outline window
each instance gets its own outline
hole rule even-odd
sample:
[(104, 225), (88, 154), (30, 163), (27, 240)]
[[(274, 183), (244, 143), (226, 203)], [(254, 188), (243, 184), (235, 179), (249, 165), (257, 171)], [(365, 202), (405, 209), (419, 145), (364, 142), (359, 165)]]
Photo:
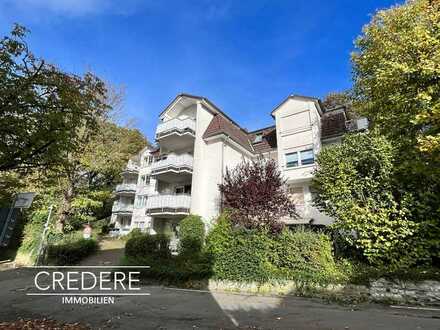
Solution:
[(286, 154), (286, 166), (289, 167), (295, 167), (299, 165), (298, 160), (298, 153), (296, 152), (294, 153)]
[(313, 149), (310, 149), (302, 151), (300, 153), (301, 162), (301, 165), (306, 165), (315, 163), (314, 162), (314, 156)]
[(175, 194), (184, 194), (185, 189), (184, 186), (179, 186), (175, 188)]
[(153, 157), (151, 155), (147, 155), (149, 156), (144, 157), (144, 164), (147, 166), (151, 164), (153, 160)]
[(253, 143), (257, 143), (262, 142), (262, 141), (263, 134), (262, 133), (258, 133), (257, 135), (256, 133)]
[(307, 165), (314, 164), (314, 154), (313, 149), (308, 149), (299, 152), (295, 152), (287, 154), (286, 155), (286, 167), (290, 168), (291, 167), (295, 167), (303, 165)]
[(149, 185), (150, 181), (150, 176), (146, 175), (142, 175), (141, 178), (140, 183), (143, 185)]
[(136, 207), (141, 208), (146, 206), (147, 198), (147, 196), (145, 195), (141, 195), (143, 196), (138, 196), (136, 200)]

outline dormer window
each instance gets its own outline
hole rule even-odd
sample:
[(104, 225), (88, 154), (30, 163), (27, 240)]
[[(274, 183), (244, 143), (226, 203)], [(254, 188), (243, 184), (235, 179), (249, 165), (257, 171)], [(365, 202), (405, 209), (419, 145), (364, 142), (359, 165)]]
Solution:
[(262, 142), (263, 134), (264, 133), (257, 133), (255, 136), (253, 143), (257, 143)]

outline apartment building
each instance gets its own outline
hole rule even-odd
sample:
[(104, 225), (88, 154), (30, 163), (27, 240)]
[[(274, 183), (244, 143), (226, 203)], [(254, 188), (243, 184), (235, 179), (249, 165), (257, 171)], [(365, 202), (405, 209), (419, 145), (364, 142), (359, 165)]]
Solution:
[(155, 136), (157, 147), (147, 147), (128, 163), (123, 175), (123, 183), (116, 187), (117, 199), (113, 207), (112, 221), (123, 235), (135, 227), (153, 233), (168, 233), (174, 242), (178, 241), (178, 222), (190, 213), (202, 216), (208, 228), (219, 213), (221, 197), (217, 187), (223, 179), (226, 168), (232, 168), (243, 161), (263, 157), (275, 160), (287, 182), (289, 194), (296, 204), (300, 219), (282, 219), (289, 224), (327, 225), (333, 220), (321, 213), (312, 205), (313, 193), (310, 185), (315, 167), (315, 156), (326, 145), (339, 142), (344, 133), (352, 129), (365, 129), (368, 123), (365, 119), (347, 121), (345, 107), (329, 110), (324, 109), (319, 99), (291, 94), (271, 112), (275, 125), (250, 132), (240, 126), (213, 103), (206, 98), (187, 94), (179, 94), (160, 114)]

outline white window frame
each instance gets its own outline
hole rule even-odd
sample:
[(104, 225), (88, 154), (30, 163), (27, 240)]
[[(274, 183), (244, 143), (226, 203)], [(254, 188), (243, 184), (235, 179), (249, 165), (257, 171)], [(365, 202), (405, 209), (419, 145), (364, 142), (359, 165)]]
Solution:
[[(310, 149), (305, 149), (292, 152), (289, 152), (285, 154), (285, 164), (286, 168), (294, 168), (302, 166), (310, 166), (315, 164), (315, 153), (313, 148), (308, 148)], [(302, 153), (307, 152), (307, 151), (311, 151), (313, 156), (313, 162), (305, 164), (303, 164), (303, 160), (301, 156)], [(297, 165), (291, 165), (289, 166), (287, 161), (287, 157), (292, 154), (296, 154), (297, 156)]]
[(140, 176), (140, 184), (143, 186), (148, 186), (150, 184), (151, 176), (146, 174)]

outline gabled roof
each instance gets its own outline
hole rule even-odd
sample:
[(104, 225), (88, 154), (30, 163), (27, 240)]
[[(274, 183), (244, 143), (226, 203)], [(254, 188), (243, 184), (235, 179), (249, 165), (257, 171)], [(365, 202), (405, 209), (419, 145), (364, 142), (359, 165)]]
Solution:
[(300, 100), (305, 101), (311, 101), (315, 103), (316, 107), (317, 108), (320, 115), (322, 115), (324, 111), (323, 110), (324, 108), (319, 98), (312, 97), (300, 95), (299, 95), (294, 94), (290, 95), (285, 99), (277, 106), (273, 109), (271, 113), (272, 117), (274, 117), (274, 113), (284, 104), (289, 100), (292, 99)]
[[(276, 129), (275, 125), (271, 126), (254, 131), (248, 133), (248, 137), (256, 153), (265, 153), (276, 149), (277, 147)], [(262, 134), (261, 142), (254, 143), (256, 135)]]
[(215, 136), (219, 135), (224, 134), (228, 136), (247, 150), (251, 152), (254, 152), (253, 148), (249, 139), (248, 134), (245, 130), (240, 127), (230, 120), (219, 113), (214, 116), (211, 121), (204, 133), (203, 136), (204, 139)]
[(209, 109), (214, 114), (220, 113), (221, 114), (230, 121), (236, 125), (239, 126), (235, 121), (226, 114), (218, 107), (206, 97), (194, 95), (186, 93), (181, 93), (176, 96), (166, 107), (159, 115), (159, 117), (163, 115), (179, 98), (189, 98), (201, 101), (208, 105)]

